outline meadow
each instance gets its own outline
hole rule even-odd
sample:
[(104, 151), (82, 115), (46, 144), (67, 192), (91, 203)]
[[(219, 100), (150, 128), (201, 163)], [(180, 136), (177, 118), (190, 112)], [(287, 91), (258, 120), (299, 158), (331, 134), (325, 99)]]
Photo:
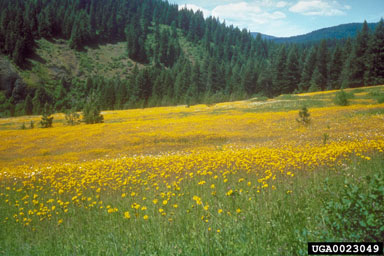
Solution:
[[(101, 124), (68, 126), (65, 122), (64, 114), (54, 114), (53, 128), (44, 129), (37, 127), (42, 116), (28, 116), (0, 119), (0, 241), (0, 255), (306, 255), (308, 241), (378, 241), (384, 237), (384, 208), (381, 203), (384, 199), (384, 103), (380, 100), (384, 94), (384, 85), (346, 90), (349, 96), (349, 106), (337, 106), (333, 100), (338, 92), (334, 91), (289, 95), (282, 95), (274, 99), (253, 99), (244, 101), (221, 103), (210, 106), (204, 105), (168, 107), (102, 112), (105, 122)], [(311, 121), (307, 124), (298, 122), (298, 114), (304, 105), (308, 108)], [(32, 121), (35, 128), (29, 128)]]

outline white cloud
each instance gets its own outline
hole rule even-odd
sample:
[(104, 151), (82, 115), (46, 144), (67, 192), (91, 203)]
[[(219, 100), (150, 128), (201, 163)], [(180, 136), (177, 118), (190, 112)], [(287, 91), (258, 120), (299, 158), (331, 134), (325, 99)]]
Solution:
[(253, 24), (265, 24), (272, 21), (286, 18), (286, 16), (283, 12), (279, 11), (271, 12), (263, 11), (259, 5), (243, 2), (238, 3), (233, 3), (225, 5), (220, 5), (213, 9), (212, 15), (233, 24), (242, 28), (249, 28)]
[(277, 8), (283, 8), (287, 6), (288, 4), (288, 3), (284, 1), (279, 1), (281, 2), (277, 2), (276, 5)]
[(309, 16), (333, 16), (346, 15), (345, 10), (351, 9), (350, 8), (350, 6), (346, 5), (347, 6), (342, 6), (336, 1), (314, 0), (300, 0), (300, 1), (288, 9), (292, 12), (297, 13), (298, 13)]
[(232, 3), (225, 5), (219, 5), (214, 8), (212, 12), (212, 15), (219, 18), (226, 19), (228, 18), (232, 20), (237, 20), (247, 18), (250, 16), (253, 16), (261, 12), (261, 10), (259, 6), (252, 4), (252, 5), (245, 2), (241, 2), (239, 3)]
[(202, 11), (205, 18), (206, 18), (210, 16), (211, 16), (211, 11), (210, 11), (206, 9), (201, 7), (194, 4), (187, 4), (183, 5), (179, 5), (179, 9), (183, 9), (186, 8), (194, 11), (195, 13), (198, 10)]

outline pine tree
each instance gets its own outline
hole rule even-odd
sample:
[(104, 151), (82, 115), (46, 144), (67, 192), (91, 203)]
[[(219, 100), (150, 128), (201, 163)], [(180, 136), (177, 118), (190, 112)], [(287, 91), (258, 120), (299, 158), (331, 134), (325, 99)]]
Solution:
[(289, 52), (287, 65), (286, 76), (287, 81), (286, 84), (286, 88), (283, 88), (282, 94), (283, 93), (291, 93), (295, 91), (298, 87), (300, 80), (299, 59), (298, 55), (298, 51), (296, 47), (292, 47)]
[(384, 84), (384, 23), (383, 19), (381, 19), (374, 32), (370, 46), (369, 57), (369, 81), (373, 84)]
[(352, 86), (365, 86), (365, 81), (367, 74), (367, 70), (366, 66), (368, 61), (368, 46), (370, 39), (369, 29), (366, 21), (365, 20), (362, 30), (358, 33), (351, 57), (350, 76), (349, 81)]
[(100, 108), (99, 108), (98, 104), (95, 104), (95, 100), (94, 102), (95, 96), (93, 95), (91, 95), (87, 100), (82, 112), (83, 116), (83, 120), (86, 124), (90, 124), (103, 123), (104, 118), (101, 114)]
[(343, 60), (343, 56), (341, 48), (340, 49), (339, 44), (335, 49), (332, 55), (329, 71), (329, 85), (331, 89), (337, 89), (341, 87), (341, 75), (344, 63)]
[(321, 90), (325, 90), (327, 88), (328, 78), (328, 57), (327, 42), (324, 40), (322, 40), (319, 46), (319, 48), (317, 54), (317, 67), (320, 75), (316, 78), (317, 82), (317, 83), (320, 87)]
[(313, 73), (316, 67), (317, 57), (317, 51), (316, 47), (313, 46), (310, 51), (307, 55), (302, 73), (301, 77), (301, 81), (299, 87), (301, 91), (307, 91), (310, 86), (310, 82), (312, 78)]
[(25, 100), (24, 111), (26, 115), (32, 115), (33, 113), (33, 104), (31, 96), (28, 94)]
[(272, 92), (270, 92), (274, 95), (280, 94), (283, 91), (288, 87), (287, 82), (286, 71), (287, 59), (286, 46), (284, 45), (280, 47), (277, 57), (274, 70), (274, 77), (273, 81), (274, 87)]
[(52, 123), (54, 118), (50, 115), (52, 115), (52, 111), (51, 108), (48, 103), (45, 103), (45, 104), (41, 121), (40, 122), (42, 128), (48, 128), (52, 127)]

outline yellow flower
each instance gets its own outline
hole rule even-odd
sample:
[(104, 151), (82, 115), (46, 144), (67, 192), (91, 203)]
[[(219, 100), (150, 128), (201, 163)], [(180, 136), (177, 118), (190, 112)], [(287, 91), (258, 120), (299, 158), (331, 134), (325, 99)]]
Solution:
[(201, 198), (197, 196), (195, 196), (194, 195), (193, 200), (195, 200), (197, 205), (201, 205), (202, 203)]
[(148, 220), (149, 216), (148, 218), (148, 215), (144, 215), (143, 218), (144, 220)]
[(123, 198), (125, 198), (126, 197), (126, 193), (124, 193), (120, 196)]
[(154, 203), (152, 204), (157, 204), (158, 203), (158, 199), (154, 199), (152, 202)]
[(130, 219), (130, 217), (131, 217), (129, 212), (127, 211), (125, 212), (124, 213), (124, 218), (126, 219)]
[(242, 210), (238, 208), (236, 211), (236, 213), (240, 213), (241, 211)]
[(218, 212), (220, 214), (224, 211), (221, 209), (219, 209)]
[(165, 199), (163, 202), (163, 205), (167, 205), (168, 203), (167, 199), (166, 201)]

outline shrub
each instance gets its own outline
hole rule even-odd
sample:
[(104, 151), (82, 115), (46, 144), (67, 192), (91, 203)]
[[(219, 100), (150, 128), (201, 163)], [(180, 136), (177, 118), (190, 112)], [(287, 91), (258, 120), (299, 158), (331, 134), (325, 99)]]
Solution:
[(42, 128), (48, 128), (52, 127), (53, 117), (51, 116), (52, 114), (51, 110), (47, 102), (44, 107), (43, 115), (41, 120), (40, 123)]
[(102, 115), (100, 113), (100, 109), (91, 102), (87, 102), (83, 110), (83, 121), (87, 124), (89, 124), (102, 123), (104, 119)]
[(381, 95), (377, 97), (377, 101), (379, 104), (384, 103), (384, 94), (381, 94)]
[(68, 111), (67, 110), (65, 117), (67, 124), (68, 125), (72, 125), (70, 126), (76, 125), (80, 123), (80, 115), (73, 109)]
[(295, 119), (298, 120), (296, 121), (302, 124), (306, 125), (310, 124), (311, 119), (310, 118), (310, 114), (307, 108), (308, 107), (303, 107), (299, 112), (299, 118)]
[(373, 177), (368, 176), (365, 178), (365, 182), (350, 182), (346, 179), (341, 195), (339, 199), (332, 200), (326, 203), (322, 214), (326, 225), (332, 233), (347, 241), (357, 241), (364, 242), (381, 241), (384, 236), (384, 204), (382, 203), (384, 200), (384, 177), (383, 173), (374, 175)]
[(349, 101), (348, 99), (353, 97), (353, 95), (351, 95), (347, 94), (344, 90), (340, 90), (340, 91), (336, 93), (334, 100), (334, 102), (336, 105), (345, 106), (349, 105)]

